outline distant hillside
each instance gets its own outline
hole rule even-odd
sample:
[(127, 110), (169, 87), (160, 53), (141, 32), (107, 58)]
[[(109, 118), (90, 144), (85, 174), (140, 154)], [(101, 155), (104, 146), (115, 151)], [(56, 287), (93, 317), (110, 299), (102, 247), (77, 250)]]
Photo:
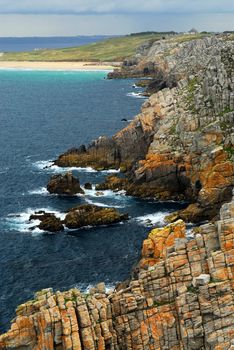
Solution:
[(60, 49), (44, 49), (31, 52), (14, 52), (5, 53), (0, 56), (0, 61), (121, 61), (125, 58), (131, 57), (135, 52), (136, 48), (144, 42), (148, 40), (158, 40), (163, 36), (158, 33), (138, 33), (140, 34), (130, 35), (122, 37), (108, 39), (103, 41), (86, 45), (81, 47), (77, 47)]
[(137, 47), (148, 41), (153, 42), (161, 39), (165, 39), (169, 34), (173, 40), (180, 42), (188, 41), (202, 37), (205, 34), (197, 34), (177, 35), (173, 32), (158, 33), (156, 32), (145, 32), (141, 33), (133, 33), (129, 35), (120, 37), (111, 38), (101, 41), (78, 47), (58, 49), (43, 49), (30, 52), (11, 52), (0, 54), (0, 61), (81, 61), (120, 62), (127, 58), (131, 57), (135, 54)]
[(125, 58), (130, 57), (135, 53), (136, 48), (144, 42), (148, 40), (157, 40), (161, 38), (161, 35), (157, 34), (140, 34), (138, 35), (112, 38), (80, 47), (76, 47), (59, 49), (47, 49), (37, 50), (29, 52), (12, 52), (4, 53), (0, 58), (1, 61), (121, 61)]

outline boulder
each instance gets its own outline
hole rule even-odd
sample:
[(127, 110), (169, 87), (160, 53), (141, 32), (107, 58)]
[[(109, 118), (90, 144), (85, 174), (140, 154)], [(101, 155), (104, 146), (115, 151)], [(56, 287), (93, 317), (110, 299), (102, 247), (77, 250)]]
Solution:
[(60, 174), (52, 176), (47, 186), (47, 191), (48, 189), (49, 193), (54, 194), (65, 195), (72, 196), (79, 193), (84, 195), (84, 191), (81, 189), (79, 179), (73, 176), (72, 172), (68, 172), (65, 174)]
[(90, 183), (85, 183), (84, 186), (85, 189), (92, 190), (92, 184)]
[(36, 212), (30, 216), (29, 220), (31, 221), (34, 220), (39, 220), (41, 224), (37, 225), (38, 228), (44, 231), (53, 232), (57, 232), (65, 230), (61, 220), (54, 215), (56, 214), (51, 213), (47, 213), (44, 211), (38, 211), (40, 212)]
[(65, 230), (60, 219), (55, 217), (56, 216), (51, 216), (42, 221), (41, 222), (38, 227), (40, 229), (46, 231), (53, 232), (57, 232)]
[(95, 188), (98, 191), (108, 190), (119, 191), (125, 189), (127, 186), (127, 182), (128, 182), (126, 178), (115, 176), (117, 175), (111, 175), (106, 177), (104, 182), (96, 185)]
[(71, 209), (67, 214), (64, 221), (66, 227), (73, 229), (79, 228), (87, 226), (92, 226), (107, 225), (120, 222), (128, 219), (128, 215), (119, 213), (116, 209), (112, 208), (106, 208), (95, 206), (96, 205), (85, 204)]

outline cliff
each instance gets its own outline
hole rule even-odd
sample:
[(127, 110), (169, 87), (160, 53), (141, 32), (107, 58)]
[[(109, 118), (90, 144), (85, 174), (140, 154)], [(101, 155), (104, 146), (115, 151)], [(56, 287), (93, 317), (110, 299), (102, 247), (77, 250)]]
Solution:
[(89, 294), (82, 294), (76, 289), (55, 293), (50, 289), (36, 293), (35, 299), (19, 306), (16, 312), (17, 316), (8, 332), (0, 337), (0, 349), (33, 350), (65, 349), (73, 350), (130, 349), (134, 350), (151, 349), (171, 349), (175, 350), (184, 349), (201, 349), (224, 350), (233, 348), (234, 338), (234, 283), (234, 248), (233, 244), (234, 222), (234, 201), (223, 205), (220, 212), (220, 220), (201, 226), (194, 231), (192, 239), (187, 239), (185, 225), (181, 220), (161, 229), (154, 229), (143, 243), (142, 256), (133, 278), (113, 292), (107, 293), (103, 284), (99, 285), (91, 290)]
[(152, 76), (157, 76), (156, 87), (159, 91), (151, 95), (149, 99), (143, 104), (141, 112), (129, 125), (111, 138), (101, 137), (87, 147), (82, 146), (78, 149), (72, 149), (60, 156), (55, 162), (58, 166), (91, 166), (100, 170), (106, 168), (119, 168), (127, 172), (128, 185), (126, 189), (128, 194), (144, 197), (153, 197), (159, 199), (186, 199), (193, 204), (179, 216), (188, 221), (197, 221), (214, 218), (218, 212), (222, 203), (231, 199), (231, 192), (234, 182), (234, 165), (233, 161), (234, 147), (234, 97), (233, 93), (234, 79), (234, 48), (233, 41), (225, 37), (210, 37), (208, 38), (179, 43), (172, 39), (157, 42), (152, 45), (147, 54), (143, 55), (137, 64), (129, 69), (123, 67), (124, 73), (128, 71), (130, 76), (134, 70), (144, 69), (145, 65), (150, 63), (154, 67)]
[[(107, 292), (103, 283), (93, 288), (86, 295), (75, 289), (64, 292), (53, 292), (51, 288), (36, 293), (35, 299), (19, 306), (9, 331), (0, 337), (0, 350), (45, 350), (56, 349), (79, 350), (183, 350), (231, 350), (234, 345), (234, 201), (232, 194), (234, 182), (234, 73), (234, 44), (230, 38), (221, 36), (189, 41), (178, 42), (174, 38), (154, 43), (146, 47), (124, 66), (119, 76), (133, 76), (151, 74), (155, 92), (143, 105), (141, 112), (127, 127), (110, 138), (101, 137), (90, 145), (72, 149), (60, 156), (55, 162), (59, 166), (91, 166), (97, 169), (119, 168), (127, 174), (125, 178), (110, 177), (98, 188), (126, 188), (127, 194), (160, 199), (188, 199), (191, 204), (183, 211), (174, 214), (169, 219), (174, 222), (163, 228), (153, 229), (143, 244), (141, 258), (129, 281), (119, 284), (114, 291)], [(211, 220), (195, 228), (192, 233), (187, 231), (182, 219), (194, 221)]]

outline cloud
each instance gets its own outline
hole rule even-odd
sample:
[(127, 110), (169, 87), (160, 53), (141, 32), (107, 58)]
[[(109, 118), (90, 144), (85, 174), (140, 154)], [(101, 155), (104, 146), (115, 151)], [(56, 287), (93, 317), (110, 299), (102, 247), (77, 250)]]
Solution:
[(100, 15), (91, 17), (87, 15), (37, 15), (20, 15), (18, 14), (0, 15), (0, 36), (62, 36), (108, 34), (128, 34), (132, 32), (147, 31), (147, 30), (164, 31), (172, 30), (179, 31), (186, 31), (194, 27), (200, 31), (204, 30), (211, 31), (215, 31), (234, 30), (233, 14), (161, 14), (157, 15), (153, 14), (125, 15)]
[(234, 13), (234, 0), (167, 0), (65, 0), (13, 0), (0, 0), (0, 13), (3, 14), (70, 14), (80, 14), (84, 15), (91, 14), (125, 14), (154, 13), (230, 13)]

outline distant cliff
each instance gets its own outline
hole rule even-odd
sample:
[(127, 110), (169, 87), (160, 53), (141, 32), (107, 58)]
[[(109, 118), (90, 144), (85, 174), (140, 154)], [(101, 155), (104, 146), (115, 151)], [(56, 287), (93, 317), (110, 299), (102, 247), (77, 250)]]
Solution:
[(153, 67), (152, 80), (159, 91), (155, 93), (143, 104), (141, 113), (125, 128), (111, 138), (101, 137), (87, 147), (83, 146), (78, 149), (73, 149), (60, 156), (55, 163), (60, 166), (91, 166), (97, 169), (110, 168), (119, 168), (127, 171), (127, 178), (129, 182), (127, 189), (129, 194), (161, 199), (184, 198), (193, 203), (180, 217), (189, 221), (198, 221), (215, 217), (222, 203), (231, 199), (231, 192), (234, 182), (234, 80), (234, 42), (224, 37), (208, 37), (208, 38), (179, 43), (172, 39), (156, 42), (136, 65), (128, 69), (124, 65), (123, 72), (131, 76), (134, 71), (144, 70), (145, 66), (149, 64)]

